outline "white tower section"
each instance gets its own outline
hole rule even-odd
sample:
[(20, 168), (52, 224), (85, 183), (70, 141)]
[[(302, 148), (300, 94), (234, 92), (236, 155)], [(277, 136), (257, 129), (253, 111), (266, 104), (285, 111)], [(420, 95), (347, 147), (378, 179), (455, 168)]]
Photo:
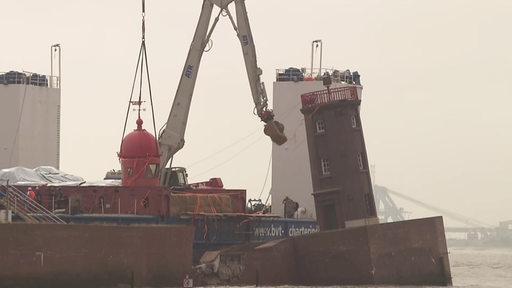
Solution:
[[(46, 80), (52, 78), (36, 74), (38, 78), (43, 77), (44, 81), (35, 81), (33, 75), (17, 72), (0, 73), (0, 129), (1, 133), (0, 142), (0, 169), (20, 166), (32, 169), (39, 166), (51, 166), (59, 169), (60, 133), (60, 120), (61, 92), (60, 88), (50, 88)], [(13, 80), (12, 74), (15, 74), (15, 80)]]
[[(276, 80), (282, 80), (273, 82), (273, 110), (285, 128), (284, 132), (289, 141), (280, 146), (272, 145), (272, 186), (271, 190), (272, 200), (272, 213), (284, 216), (284, 209), (283, 200), (286, 196), (299, 203), (299, 211), (295, 214), (299, 218), (316, 218), (314, 199), (312, 195), (313, 191), (307, 142), (306, 132), (304, 124), (304, 115), (299, 111), (302, 107), (301, 100), (301, 95), (305, 93), (326, 89), (321, 79), (307, 81), (303, 81), (303, 76), (298, 77), (302, 80), (294, 81), (283, 77), (283, 69), (276, 71)], [(340, 78), (333, 78), (333, 82), (331, 88), (347, 86), (346, 82), (340, 80)], [(293, 69), (299, 74), (300, 69)], [(292, 79), (296, 73), (292, 72)]]

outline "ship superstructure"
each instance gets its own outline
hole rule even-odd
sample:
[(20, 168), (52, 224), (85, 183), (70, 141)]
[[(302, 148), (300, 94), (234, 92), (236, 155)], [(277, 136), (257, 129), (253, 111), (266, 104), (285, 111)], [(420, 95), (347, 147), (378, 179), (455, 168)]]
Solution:
[(61, 92), (58, 77), (26, 72), (10, 71), (8, 72), (0, 73), (0, 130), (2, 134), (0, 138), (0, 169), (18, 166), (33, 168), (40, 166), (48, 166), (59, 167), (60, 149), (60, 126)]

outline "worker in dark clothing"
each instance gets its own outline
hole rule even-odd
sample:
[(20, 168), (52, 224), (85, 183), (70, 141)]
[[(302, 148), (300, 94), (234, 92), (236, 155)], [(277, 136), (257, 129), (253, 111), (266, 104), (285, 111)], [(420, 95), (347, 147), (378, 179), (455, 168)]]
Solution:
[(287, 196), (283, 199), (282, 203), (284, 204), (284, 217), (287, 218), (293, 218), (296, 211), (298, 210), (299, 206), (298, 202), (296, 202), (291, 199)]

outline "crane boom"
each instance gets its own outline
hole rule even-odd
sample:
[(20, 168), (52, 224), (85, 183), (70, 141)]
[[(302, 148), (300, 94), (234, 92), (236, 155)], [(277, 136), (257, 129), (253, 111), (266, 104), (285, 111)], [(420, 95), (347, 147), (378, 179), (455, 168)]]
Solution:
[(418, 200), (406, 195), (392, 190), (386, 189), (389, 193), (402, 198), (432, 211), (440, 213), (445, 216), (464, 224), (474, 227), (491, 227), (491, 225), (487, 224), (475, 219), (452, 212)]
[(200, 16), (184, 67), (181, 76), (168, 119), (158, 139), (161, 154), (160, 168), (164, 168), (176, 152), (180, 150), (184, 145), (184, 138), (192, 97), (198, 73), (200, 63), (204, 48), (208, 42), (207, 33), (211, 15), (213, 10), (213, 2), (204, 0)]
[[(264, 85), (261, 81), (260, 77), (262, 74), (262, 70), (257, 65), (256, 51), (251, 31), (244, 0), (235, 0), (237, 20), (237, 27), (232, 22), (238, 37), (241, 44), (243, 54), (250, 87), (252, 94), (256, 112), (259, 116), (267, 107), (267, 103), (268, 101)], [(229, 15), (231, 20), (233, 18)]]
[[(158, 139), (161, 155), (160, 166), (163, 170), (174, 154), (184, 146), (184, 136), (194, 88), (202, 55), (221, 14), (226, 13), (229, 17), (241, 44), (255, 108), (255, 113), (265, 124), (264, 133), (269, 136), (278, 145), (285, 143), (287, 139), (283, 132), (285, 127), (274, 119), (273, 111), (268, 108), (268, 101), (264, 84), (260, 79), (262, 71), (257, 65), (256, 54), (244, 0), (204, 0), (200, 16), (179, 83), (168, 119), (160, 134)], [(235, 2), (237, 22), (236, 25), (227, 7), (231, 2)], [(210, 21), (214, 6), (219, 6), (220, 10), (209, 29)]]

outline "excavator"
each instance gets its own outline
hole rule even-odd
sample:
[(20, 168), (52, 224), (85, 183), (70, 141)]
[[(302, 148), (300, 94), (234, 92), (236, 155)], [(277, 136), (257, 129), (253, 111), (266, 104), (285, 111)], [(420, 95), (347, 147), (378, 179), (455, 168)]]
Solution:
[[(221, 15), (227, 15), (241, 44), (251, 91), (254, 103), (254, 113), (265, 123), (264, 132), (276, 145), (283, 145), (287, 140), (284, 131), (284, 125), (274, 119), (274, 113), (268, 106), (268, 100), (264, 84), (261, 80), (262, 70), (257, 66), (256, 53), (245, 4), (245, 0), (204, 0), (196, 29), (188, 54), (170, 113), (166, 123), (159, 132), (158, 142), (160, 150), (160, 166), (162, 170), (160, 181), (163, 186), (174, 186), (172, 182), (182, 183), (181, 179), (186, 179), (186, 171), (182, 168), (165, 168), (176, 152), (184, 146), (184, 136), (194, 88), (202, 56)], [(236, 13), (236, 22), (228, 7), (234, 1)], [(210, 26), (212, 15), (215, 5), (220, 9), (216, 17)]]

